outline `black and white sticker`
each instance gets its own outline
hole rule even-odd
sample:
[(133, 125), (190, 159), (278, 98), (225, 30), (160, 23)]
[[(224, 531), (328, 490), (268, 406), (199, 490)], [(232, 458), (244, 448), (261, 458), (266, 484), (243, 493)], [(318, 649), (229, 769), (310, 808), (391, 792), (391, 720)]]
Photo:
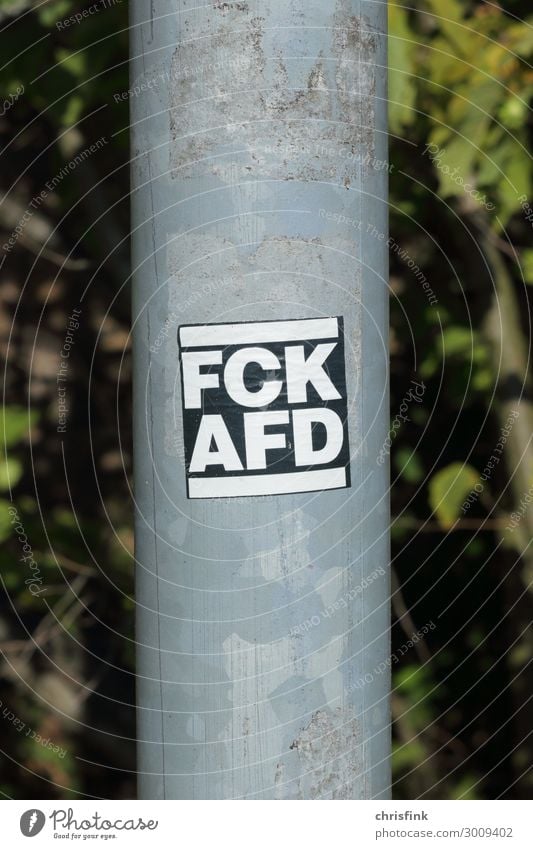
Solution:
[(184, 441), (188, 497), (192, 499), (244, 496), (260, 496), (336, 489), (350, 486), (344, 341), (342, 317), (312, 319), (181, 326), (178, 331), (182, 385)]

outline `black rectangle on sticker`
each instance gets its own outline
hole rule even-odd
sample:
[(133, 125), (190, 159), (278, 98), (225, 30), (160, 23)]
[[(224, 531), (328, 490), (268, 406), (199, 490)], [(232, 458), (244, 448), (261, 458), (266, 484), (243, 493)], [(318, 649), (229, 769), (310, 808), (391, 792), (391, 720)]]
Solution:
[(184, 441), (188, 498), (272, 495), (343, 488), (350, 486), (343, 320), (339, 317), (311, 319), (181, 326), (178, 331), (182, 392)]

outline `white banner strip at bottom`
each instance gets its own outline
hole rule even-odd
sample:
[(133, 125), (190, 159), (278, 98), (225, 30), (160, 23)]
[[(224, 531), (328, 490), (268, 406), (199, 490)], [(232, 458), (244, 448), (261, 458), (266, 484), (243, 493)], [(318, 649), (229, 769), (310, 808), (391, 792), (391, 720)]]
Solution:
[[(165, 846), (210, 849), (221, 844), (237, 849), (270, 849), (274, 846), (325, 849), (334, 842), (359, 849), (371, 847), (450, 847), (508, 847), (512, 849), (531, 849), (530, 805), (529, 801), (347, 801), (343, 803), (303, 801), (278, 803), (274, 801), (104, 801), (92, 799), (79, 801), (36, 800), (4, 801), (2, 811), (2, 845), (10, 848), (31, 845), (37, 847), (59, 846), (65, 840), (102, 845), (102, 841), (122, 846)], [(34, 837), (36, 842), (28, 845), (28, 839)]]
[(255, 475), (244, 475), (202, 478), (190, 478), (188, 483), (189, 487), (189, 498), (215, 498), (241, 496), (255, 496), (289, 494), (295, 492), (307, 492), (342, 488), (346, 486), (346, 471), (344, 467), (301, 472), (292, 472), (281, 474)]

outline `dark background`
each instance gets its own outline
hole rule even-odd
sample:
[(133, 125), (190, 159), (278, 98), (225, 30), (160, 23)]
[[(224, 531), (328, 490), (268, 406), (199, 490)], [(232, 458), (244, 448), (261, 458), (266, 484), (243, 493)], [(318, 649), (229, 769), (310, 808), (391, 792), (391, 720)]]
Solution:
[[(394, 794), (400, 798), (526, 798), (531, 796), (531, 599), (533, 514), (527, 493), (533, 482), (529, 369), (530, 321), (529, 285), (533, 284), (533, 212), (530, 207), (533, 25), (529, 2), (490, 3), (462, 0), (413, 0), (411, 4), (390, 3), (391, 235), (391, 422), (395, 419), (414, 376), (425, 385), (422, 403), (410, 404), (409, 419), (392, 432), (392, 458)], [(131, 358), (129, 328), (128, 98), (127, 47), (127, 2), (118, 0), (77, 24), (57, 25), (84, 6), (68, 0), (2, 2), (0, 8), (2, 55), (0, 121), (1, 351), (4, 363), (3, 451), (0, 456), (0, 675), (0, 791), (5, 798), (131, 798), (135, 796), (133, 590), (131, 483)], [(66, 360), (66, 433), (58, 433), (58, 372), (72, 309), (81, 309)], [(512, 410), (519, 414), (501, 446), (502, 431)], [(435, 296), (431, 302), (414, 267), (418, 265)], [(479, 483), (483, 488), (465, 511), (460, 506)], [(28, 544), (38, 573), (20, 558)], [(39, 576), (35, 595), (24, 581)], [(100, 147), (76, 160), (101, 138)]]

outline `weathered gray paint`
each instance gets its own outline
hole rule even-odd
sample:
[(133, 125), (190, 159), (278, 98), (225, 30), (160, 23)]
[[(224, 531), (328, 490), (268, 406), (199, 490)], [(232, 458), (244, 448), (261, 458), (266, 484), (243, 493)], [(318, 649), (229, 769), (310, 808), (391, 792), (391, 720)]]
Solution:
[[(131, 0), (132, 180), (135, 358), (135, 460), (138, 676), (139, 790), (141, 798), (385, 798), (389, 792), (389, 621), (387, 468), (375, 462), (388, 431), (387, 348), (386, 168), (373, 160), (386, 160), (386, 3), (349, 0), (246, 0), (203, 6), (191, 0)], [(316, 317), (345, 316), (353, 487), (331, 492), (245, 499), (187, 501), (182, 455), (181, 404), (176, 337), (178, 324)], [(360, 589), (376, 569), (384, 573)]]

